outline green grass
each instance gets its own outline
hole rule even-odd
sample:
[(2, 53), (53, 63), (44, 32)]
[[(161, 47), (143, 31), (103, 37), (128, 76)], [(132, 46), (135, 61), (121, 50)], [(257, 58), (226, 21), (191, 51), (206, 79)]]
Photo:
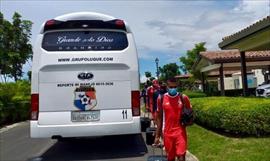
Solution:
[(189, 151), (197, 157), (201, 161), (270, 161), (270, 138), (252, 138), (254, 137), (246, 138), (234, 138), (226, 137), (205, 129), (195, 124), (192, 126), (188, 127), (188, 141)]

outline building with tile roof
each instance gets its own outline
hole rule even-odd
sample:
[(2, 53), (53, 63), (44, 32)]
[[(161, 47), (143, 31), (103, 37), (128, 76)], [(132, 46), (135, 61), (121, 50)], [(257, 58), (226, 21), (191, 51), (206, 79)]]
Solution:
[(270, 62), (270, 15), (253, 24), (229, 36), (225, 36), (219, 44), (219, 47), (223, 50), (217, 51), (211, 51), (201, 52), (197, 60), (193, 66), (193, 69), (200, 70), (203, 78), (202, 83), (204, 87), (205, 75), (202, 73), (219, 72), (219, 79), (220, 83), (221, 95), (225, 95), (224, 86), (224, 72), (229, 71), (233, 71), (237, 70), (241, 71), (242, 82), (243, 88), (243, 96), (249, 95), (248, 90), (247, 72), (253, 69), (260, 69), (267, 70), (265, 78), (269, 80)]

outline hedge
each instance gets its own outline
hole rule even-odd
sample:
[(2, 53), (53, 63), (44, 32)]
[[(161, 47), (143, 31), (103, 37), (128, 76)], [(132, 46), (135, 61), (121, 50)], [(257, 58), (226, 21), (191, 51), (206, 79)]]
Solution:
[(233, 134), (242, 135), (254, 135), (258, 136), (265, 135), (270, 135), (270, 99), (262, 98), (254, 98), (232, 97), (206, 97), (204, 98), (195, 98), (191, 99), (191, 100), (196, 116), (195, 122), (206, 127), (213, 129), (219, 130)]
[(180, 92), (186, 95), (190, 98), (195, 98), (204, 97), (208, 96), (206, 94), (200, 91), (194, 91), (186, 90), (182, 92)]
[(2, 125), (9, 124), (17, 122), (26, 120), (30, 118), (30, 102), (16, 102), (18, 103), (11, 104), (10, 103), (8, 107), (2, 107), (4, 106), (0, 105), (0, 126)]
[(18, 82), (0, 83), (0, 126), (5, 125), (3, 124), (8, 124), (20, 121), (26, 120), (29, 118), (30, 102), (30, 83), (27, 81), (16, 81)]

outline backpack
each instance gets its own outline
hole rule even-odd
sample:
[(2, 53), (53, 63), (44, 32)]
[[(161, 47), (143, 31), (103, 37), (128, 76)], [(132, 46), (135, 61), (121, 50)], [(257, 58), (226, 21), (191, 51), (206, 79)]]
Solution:
[[(183, 107), (181, 111), (181, 119), (179, 120), (181, 125), (185, 126), (189, 126), (193, 124), (195, 117), (194, 113), (192, 108), (187, 108), (184, 101), (183, 96), (182, 94), (179, 94), (182, 104), (183, 102)], [(161, 105), (163, 105), (163, 101), (164, 95), (163, 93), (161, 96)]]
[(189, 126), (193, 124), (195, 117), (194, 113), (192, 109), (193, 108), (187, 108), (184, 101), (183, 96), (182, 94), (178, 94), (180, 95), (181, 102), (183, 103), (183, 107), (181, 113), (181, 119), (179, 120), (181, 125), (185, 126)]

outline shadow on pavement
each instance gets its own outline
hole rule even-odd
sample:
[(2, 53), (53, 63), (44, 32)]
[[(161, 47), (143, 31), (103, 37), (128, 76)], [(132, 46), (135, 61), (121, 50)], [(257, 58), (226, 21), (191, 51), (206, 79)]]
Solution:
[(76, 139), (68, 140), (63, 142), (59, 142), (59, 141), (55, 144), (43, 154), (39, 157), (43, 161), (63, 161), (70, 160), (68, 161), (79, 160), (96, 160), (111, 159), (120, 158), (139, 157), (144, 155), (147, 151), (147, 147), (142, 136), (143, 135), (129, 135), (127, 136), (110, 136), (94, 138)]

